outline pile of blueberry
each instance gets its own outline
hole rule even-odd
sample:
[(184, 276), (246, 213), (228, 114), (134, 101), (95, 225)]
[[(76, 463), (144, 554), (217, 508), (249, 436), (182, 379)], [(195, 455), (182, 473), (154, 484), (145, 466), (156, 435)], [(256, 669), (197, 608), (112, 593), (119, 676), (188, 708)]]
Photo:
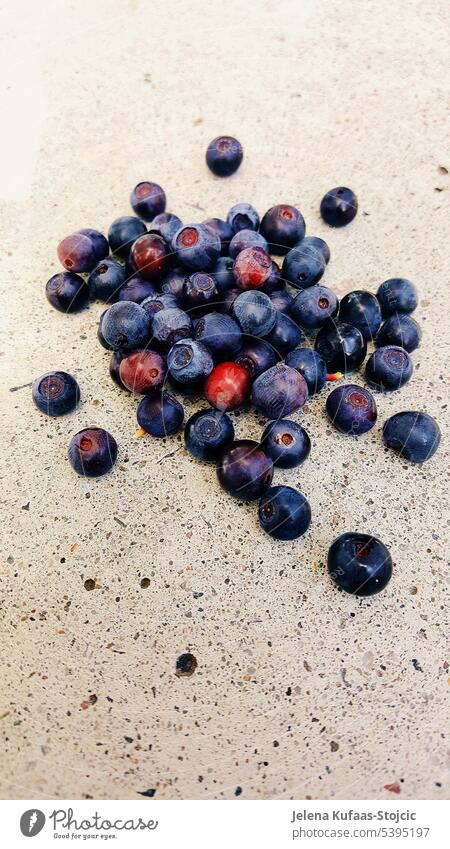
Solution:
[[(331, 254), (323, 239), (305, 235), (305, 221), (299, 210), (287, 203), (271, 207), (261, 219), (250, 203), (237, 203), (223, 220), (211, 217), (200, 224), (183, 224), (176, 215), (166, 212), (166, 195), (156, 183), (141, 182), (131, 192), (131, 205), (135, 215), (118, 218), (112, 223), (107, 236), (87, 227), (65, 238), (58, 247), (58, 257), (65, 270), (53, 276), (46, 285), (46, 296), (54, 308), (66, 313), (82, 309), (91, 297), (109, 304), (99, 321), (98, 338), (104, 348), (111, 351), (110, 376), (122, 389), (143, 396), (136, 411), (141, 430), (159, 439), (179, 431), (184, 421), (184, 408), (176, 394), (202, 394), (210, 406), (190, 416), (184, 428), (185, 446), (197, 459), (216, 462), (218, 482), (230, 495), (243, 500), (259, 499), (258, 515), (261, 527), (276, 539), (291, 540), (304, 534), (310, 525), (311, 509), (304, 495), (290, 486), (272, 486), (274, 467), (293, 468), (304, 462), (310, 453), (310, 438), (302, 426), (286, 417), (298, 410), (329, 381), (339, 379), (359, 369), (366, 360), (368, 342), (376, 344), (365, 365), (365, 383), (378, 392), (396, 391), (412, 378), (411, 353), (420, 344), (421, 330), (411, 314), (417, 305), (416, 287), (406, 279), (394, 278), (381, 283), (376, 295), (362, 289), (348, 293), (341, 301), (321, 281)], [(361, 533), (345, 533), (332, 543), (327, 560), (331, 576), (340, 589), (363, 596), (375, 594), (387, 584), (393, 570), (390, 554), (380, 540)], [(411, 462), (422, 463), (434, 454), (441, 438), (437, 423), (423, 411), (402, 411), (385, 421), (382, 433), (385, 444)], [(370, 389), (350, 382), (337, 386), (326, 398), (326, 413), (340, 432), (355, 436), (368, 432), (378, 419), (375, 399)], [(110, 470), (117, 457), (117, 444), (112, 434), (93, 426), (74, 435), (68, 450), (71, 465), (80, 475), (99, 476)], [(74, 410), (81, 395), (76, 380), (65, 372), (53, 372), (40, 377), (33, 386), (33, 399), (40, 410), (53, 417)], [(340, 228), (355, 219), (358, 199), (351, 190), (342, 186), (326, 193), (319, 210), (327, 225)], [(244, 156), (238, 140), (225, 136), (211, 141), (205, 158), (212, 173), (223, 178), (237, 170)], [(235, 438), (233, 423), (228, 413), (249, 400), (269, 421), (259, 441)], [(283, 258), (281, 266), (271, 257)]]

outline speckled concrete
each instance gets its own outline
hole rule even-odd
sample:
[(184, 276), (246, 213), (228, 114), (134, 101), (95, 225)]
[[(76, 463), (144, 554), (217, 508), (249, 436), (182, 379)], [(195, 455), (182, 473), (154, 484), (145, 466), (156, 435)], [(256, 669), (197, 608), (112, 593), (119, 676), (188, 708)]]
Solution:
[[(226, 4), (141, 2), (54, 3), (16, 3), (15, 57), (25, 88), (16, 107), (31, 120), (29, 143), (37, 149), (29, 192), (3, 206), (1, 231), (3, 528), (0, 729), (2, 740), (1, 795), (5, 798), (142, 798), (137, 794), (154, 789), (156, 798), (232, 798), (241, 787), (241, 798), (441, 798), (449, 795), (448, 585), (444, 562), (448, 544), (447, 435), (449, 150), (447, 65), (449, 10), (446, 2), (267, 2)], [(305, 539), (291, 543), (273, 542), (257, 528), (254, 506), (241, 506), (220, 493), (213, 468), (196, 463), (183, 448), (180, 436), (164, 442), (135, 438), (135, 401), (118, 390), (108, 377), (108, 357), (94, 338), (101, 305), (67, 318), (48, 307), (43, 291), (46, 279), (58, 270), (54, 247), (62, 236), (83, 225), (106, 230), (112, 218), (129, 212), (128, 191), (143, 177), (165, 186), (170, 208), (187, 222), (225, 213), (238, 200), (252, 201), (261, 213), (274, 202), (295, 202), (306, 216), (309, 233), (326, 237), (333, 255), (324, 280), (340, 295), (358, 286), (373, 290), (388, 276), (407, 275), (419, 286), (423, 343), (414, 355), (415, 377), (401, 393), (378, 398), (379, 426), (356, 443), (331, 431), (324, 414), (325, 392), (297, 416), (312, 436), (312, 457), (300, 470), (276, 474), (276, 481), (298, 485), (312, 503), (313, 523)], [(333, 537), (350, 528), (378, 534), (390, 548), (396, 565), (393, 578), (385, 593), (365, 602), (338, 593), (325, 574), (326, 551)], [(412, 467), (383, 449), (379, 429), (386, 416), (407, 408), (425, 409), (439, 420), (444, 436), (440, 451), (424, 467)], [(95, 481), (77, 478), (66, 461), (66, 446), (73, 433), (91, 423), (105, 427), (116, 436), (121, 451), (113, 474)], [(76, 413), (52, 422), (33, 408), (29, 383), (52, 367), (73, 371), (82, 387), (82, 404)], [(223, 130), (238, 135), (246, 152), (243, 166), (234, 178), (220, 182), (207, 172), (203, 159), (207, 141)], [(349, 229), (332, 232), (318, 219), (319, 200), (326, 189), (344, 183), (356, 189), (361, 211)], [(175, 659), (189, 649), (199, 664), (191, 678), (175, 677)], [(263, 421), (243, 414), (234, 416), (239, 436), (258, 436)]]

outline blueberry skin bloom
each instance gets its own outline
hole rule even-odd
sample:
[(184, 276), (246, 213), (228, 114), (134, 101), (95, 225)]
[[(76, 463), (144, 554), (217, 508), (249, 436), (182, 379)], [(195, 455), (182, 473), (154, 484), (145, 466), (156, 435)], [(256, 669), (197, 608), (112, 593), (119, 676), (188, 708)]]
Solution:
[(403, 411), (390, 417), (383, 425), (382, 436), (386, 446), (392, 449), (407, 460), (413, 463), (423, 463), (432, 457), (438, 449), (441, 436), (438, 424), (430, 415), (417, 411)]
[(274, 327), (277, 313), (268, 295), (258, 291), (251, 290), (243, 292), (233, 301), (230, 312), (236, 320), (244, 333), (258, 337), (266, 336)]
[(258, 214), (254, 208), (254, 207), (247, 203), (238, 203), (231, 208), (227, 216), (227, 221), (234, 233), (236, 233), (241, 230), (258, 230), (260, 222)]
[(314, 349), (304, 347), (295, 350), (288, 354), (285, 361), (287, 365), (297, 370), (306, 382), (309, 395), (311, 396), (319, 392), (325, 385), (327, 378), (328, 369), (325, 361)]
[(409, 381), (412, 375), (413, 369), (411, 358), (408, 353), (398, 346), (384, 346), (374, 351), (366, 363), (365, 374), (366, 379), (370, 386), (378, 390), (393, 391), (399, 389)]
[(377, 297), (379, 301), (384, 319), (396, 313), (411, 313), (417, 308), (418, 300), (417, 289), (411, 281), (401, 278), (393, 278), (385, 281), (380, 285), (377, 291)]
[(275, 324), (271, 332), (266, 336), (266, 340), (280, 357), (283, 358), (290, 352), (294, 350), (303, 340), (303, 335), (300, 329), (292, 318), (281, 312), (277, 312)]
[(294, 247), (311, 247), (319, 251), (322, 255), (326, 264), (328, 264), (330, 257), (330, 250), (328, 245), (322, 238), (314, 236), (306, 236)]
[(164, 212), (166, 205), (166, 196), (164, 191), (158, 184), (146, 181), (137, 184), (132, 191), (130, 197), (130, 203), (135, 213), (141, 218), (146, 221), (152, 221), (155, 216)]
[(113, 436), (102, 428), (96, 427), (90, 427), (82, 430), (73, 436), (69, 444), (68, 453), (69, 460), (73, 468), (79, 475), (89, 477), (98, 477), (108, 472), (115, 463), (117, 456), (117, 443)]
[(348, 593), (359, 596), (365, 597), (373, 595), (384, 589), (390, 580), (392, 573), (392, 559), (387, 547), (377, 538), (366, 534), (354, 532), (347, 532), (336, 538), (331, 545), (328, 552), (328, 568), (331, 578), (338, 587)]
[(32, 388), (32, 397), (35, 404), (41, 412), (54, 417), (65, 414), (75, 409), (80, 399), (80, 391), (78, 383), (73, 376), (68, 373), (61, 371), (46, 373), (35, 381)]
[(132, 245), (135, 240), (146, 233), (146, 227), (143, 221), (133, 216), (123, 216), (114, 220), (109, 229), (108, 236), (109, 243), (112, 253), (120, 258), (127, 259)]
[(107, 302), (113, 302), (118, 299), (119, 290), (124, 283), (126, 278), (126, 270), (120, 263), (112, 259), (105, 259), (98, 263), (89, 276), (88, 282), (91, 298), (98, 299)]
[(149, 280), (145, 279), (138, 275), (135, 275), (128, 280), (121, 288), (118, 294), (118, 301), (132, 301), (139, 304), (144, 300), (152, 296), (157, 296), (157, 290), (154, 284)]
[(368, 390), (353, 384), (336, 387), (328, 396), (326, 402), (326, 411), (333, 425), (342, 433), (357, 436), (367, 432), (374, 426), (377, 418), (377, 410), (373, 396)]
[(339, 320), (357, 327), (366, 341), (372, 340), (376, 335), (381, 323), (381, 311), (378, 300), (372, 293), (364, 290), (356, 290), (344, 296), (340, 303), (339, 312)]
[(47, 299), (53, 307), (59, 311), (66, 313), (70, 313), (78, 311), (85, 307), (89, 298), (89, 288), (86, 282), (81, 277), (74, 273), (70, 272), (63, 272), (53, 276), (47, 281), (45, 290)]
[(309, 436), (305, 430), (295, 422), (287, 419), (282, 419), (271, 423), (265, 428), (261, 438), (261, 444), (265, 451), (271, 458), (275, 466), (285, 469), (296, 467), (304, 462), (309, 455), (311, 448), (311, 444)]
[(409, 314), (403, 313), (396, 313), (388, 318), (383, 324), (378, 332), (376, 339), (376, 346), (380, 347), (392, 345), (401, 347), (409, 353), (415, 350), (420, 344), (422, 333), (420, 326)]
[(194, 338), (205, 345), (211, 353), (215, 360), (225, 360), (231, 358), (240, 350), (242, 343), (242, 333), (240, 327), (230, 316), (215, 312), (211, 312), (196, 321), (194, 327)]
[(169, 353), (167, 359), (169, 371), (176, 380), (181, 383), (192, 383), (208, 376), (214, 367), (214, 361), (208, 349), (201, 343), (188, 339), (184, 340), (180, 340), (174, 344)]
[(214, 175), (220, 177), (226, 177), (230, 176), (238, 170), (243, 158), (243, 150), (239, 141), (235, 138), (230, 136), (225, 135), (214, 138), (209, 144), (206, 153), (206, 162), (209, 168)]
[(335, 323), (328, 322), (318, 333), (315, 342), (315, 350), (325, 360), (329, 372), (333, 373), (340, 372), (347, 374), (358, 368), (364, 360), (367, 352), (367, 345), (360, 331), (352, 325), (339, 322)]
[(192, 323), (187, 313), (178, 308), (171, 308), (161, 310), (155, 313), (152, 323), (152, 334), (154, 339), (162, 346), (167, 349), (171, 348), (179, 339), (191, 337), (192, 333)]
[(156, 438), (163, 438), (176, 432), (181, 428), (184, 418), (184, 409), (180, 402), (171, 394), (165, 391), (158, 393), (153, 393), (144, 397), (139, 404), (137, 411), (137, 420), (140, 427), (146, 432)]
[(293, 318), (300, 326), (309, 330), (317, 329), (321, 327), (326, 323), (328, 319), (336, 315), (339, 303), (336, 296), (332, 290), (324, 286), (316, 285), (302, 291), (295, 297), (290, 310), (290, 314)]
[(264, 215), (261, 222), (260, 231), (269, 243), (270, 251), (278, 255), (283, 254), (303, 239), (305, 232), (305, 222), (303, 217), (299, 210), (293, 206), (281, 204), (272, 207)]
[(170, 245), (173, 238), (182, 225), (182, 222), (180, 218), (174, 214), (162, 212), (164, 213), (156, 215), (152, 221), (150, 226), (148, 232), (159, 235)]
[(187, 269), (194, 271), (208, 271), (212, 269), (220, 256), (221, 250), (221, 242), (219, 237), (216, 232), (204, 225), (187, 225), (179, 229), (175, 235), (172, 242), (172, 248), (176, 255), (178, 262)]
[(263, 373), (254, 381), (252, 389), (251, 400), (255, 407), (263, 413), (267, 418), (275, 420), (285, 417), (303, 406), (308, 396), (307, 384), (301, 375), (294, 369), (283, 364), (277, 364)]
[(259, 498), (270, 485), (273, 475), (273, 463), (258, 443), (252, 440), (245, 439), (235, 441), (223, 449), (217, 461), (217, 474), (220, 485), (233, 497), (244, 500), (253, 500)]
[(311, 511), (309, 503), (301, 492), (289, 486), (275, 486), (268, 489), (260, 500), (258, 508), (258, 516), (261, 527), (271, 536), (279, 540), (292, 540), (301, 536), (308, 530), (311, 520)]
[(355, 193), (350, 189), (346, 187), (337, 187), (327, 192), (322, 199), (320, 206), (320, 213), (322, 218), (329, 226), (336, 227), (341, 227), (347, 225), (355, 218), (358, 207), (357, 199)]
[(269, 294), (269, 297), (273, 305), (277, 311), (285, 313), (289, 313), (294, 299), (290, 293), (285, 289), (279, 289)]
[(258, 247), (263, 249), (267, 254), (269, 250), (267, 241), (261, 233), (250, 229), (243, 229), (234, 234), (230, 243), (228, 252), (230, 257), (236, 259), (239, 253), (245, 249), (251, 247)]
[(228, 255), (229, 247), (234, 234), (234, 232), (228, 222), (222, 219), (213, 217), (203, 221), (202, 224), (212, 231), (214, 234), (218, 235), (221, 242), (221, 255), (224, 256)]
[(295, 288), (300, 289), (305, 289), (319, 282), (325, 270), (325, 261), (322, 254), (316, 248), (299, 246), (290, 250), (285, 257), (282, 268), (282, 276), (286, 280)]
[(216, 460), (222, 449), (234, 440), (234, 428), (231, 420), (227, 414), (214, 409), (210, 408), (198, 411), (189, 418), (185, 426), (184, 435), (186, 447), (192, 455), (198, 459), (207, 461)]
[(276, 354), (272, 347), (266, 341), (258, 339), (245, 340), (234, 361), (246, 369), (252, 380), (276, 364), (278, 359)]
[(104, 236), (98, 231), (88, 229), (78, 231), (68, 236), (59, 243), (57, 250), (58, 257), (61, 263), (68, 271), (75, 272), (90, 272), (100, 260), (104, 259), (109, 254), (109, 248), (108, 243)]
[(172, 269), (166, 276), (161, 284), (161, 292), (164, 294), (170, 294), (177, 298), (179, 304), (181, 304), (186, 273), (184, 269)]
[(195, 272), (185, 279), (183, 294), (183, 305), (186, 311), (190, 312), (194, 311), (198, 314), (212, 308), (213, 305), (217, 304), (220, 299), (219, 292), (217, 288), (213, 277), (203, 272)]
[(150, 321), (144, 310), (139, 305), (129, 301), (115, 303), (107, 310), (102, 319), (101, 330), (103, 337), (112, 350), (124, 349), (128, 350), (145, 347), (150, 333)]
[(170, 294), (161, 294), (157, 293), (147, 297), (141, 302), (141, 306), (149, 317), (150, 317), (151, 321), (156, 313), (164, 309), (175, 308), (175, 309), (179, 308), (178, 301), (174, 295)]

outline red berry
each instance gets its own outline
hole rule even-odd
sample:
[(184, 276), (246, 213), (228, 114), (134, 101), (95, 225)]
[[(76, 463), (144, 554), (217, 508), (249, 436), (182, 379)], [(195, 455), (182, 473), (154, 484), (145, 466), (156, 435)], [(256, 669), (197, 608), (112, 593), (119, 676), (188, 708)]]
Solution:
[(136, 394), (146, 394), (151, 391), (162, 386), (167, 371), (165, 361), (159, 354), (145, 349), (136, 351), (123, 358), (120, 363), (119, 370), (120, 379), (126, 388), (130, 391)]
[(214, 407), (222, 411), (226, 411), (239, 407), (249, 395), (251, 382), (250, 377), (246, 369), (242, 366), (233, 362), (223, 362), (214, 367), (204, 384), (204, 395), (208, 402)]
[(233, 270), (237, 287), (244, 290), (259, 288), (265, 284), (271, 275), (272, 271), (272, 261), (270, 257), (263, 248), (253, 246), (244, 249), (240, 251), (234, 263)]
[(155, 281), (159, 280), (167, 274), (170, 268), (169, 250), (164, 240), (156, 234), (146, 233), (136, 239), (131, 248), (130, 256), (132, 265), (144, 279)]

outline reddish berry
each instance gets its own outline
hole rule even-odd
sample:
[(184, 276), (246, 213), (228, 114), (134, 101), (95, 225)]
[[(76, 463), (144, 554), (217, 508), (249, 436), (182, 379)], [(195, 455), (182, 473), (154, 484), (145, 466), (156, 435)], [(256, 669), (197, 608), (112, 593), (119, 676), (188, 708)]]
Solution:
[(254, 246), (246, 248), (239, 253), (234, 263), (233, 270), (237, 287), (244, 290), (257, 289), (264, 285), (272, 274), (272, 261), (270, 257), (263, 248)]
[(132, 352), (121, 360), (119, 368), (119, 375), (122, 382), (127, 389), (136, 394), (145, 394), (162, 386), (167, 371), (165, 361), (158, 353), (147, 349)]
[(139, 273), (142, 277), (148, 280), (155, 281), (159, 280), (167, 274), (170, 267), (169, 250), (164, 240), (156, 234), (146, 233), (136, 239), (132, 246), (130, 254), (132, 265)]
[(205, 397), (212, 406), (222, 411), (230, 410), (240, 406), (249, 395), (251, 382), (250, 377), (246, 369), (242, 366), (233, 362), (223, 362), (214, 367), (204, 384), (204, 393)]

